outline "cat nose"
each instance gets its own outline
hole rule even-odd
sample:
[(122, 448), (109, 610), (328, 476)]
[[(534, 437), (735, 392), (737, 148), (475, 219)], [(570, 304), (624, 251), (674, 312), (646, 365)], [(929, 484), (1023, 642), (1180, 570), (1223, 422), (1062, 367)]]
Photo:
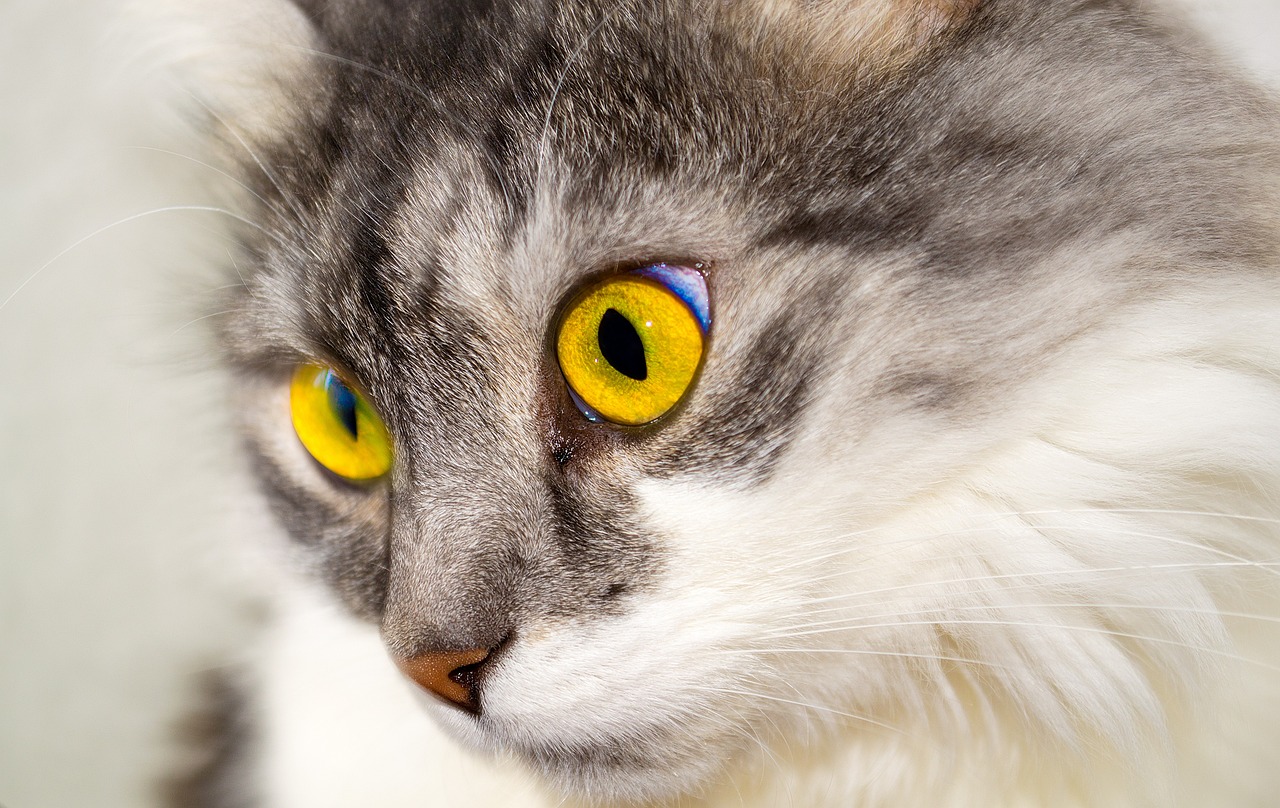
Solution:
[(479, 713), (478, 686), (479, 672), (490, 656), (490, 649), (469, 649), (471, 650), (430, 652), (411, 657), (397, 657), (396, 662), (402, 673), (422, 687), (448, 703), (473, 713)]

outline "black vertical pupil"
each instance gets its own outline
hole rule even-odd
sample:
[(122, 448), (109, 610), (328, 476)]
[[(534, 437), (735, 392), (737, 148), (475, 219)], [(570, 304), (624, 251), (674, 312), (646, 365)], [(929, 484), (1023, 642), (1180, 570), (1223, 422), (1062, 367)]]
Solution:
[(331, 377), (327, 386), (331, 405), (335, 414), (353, 439), (358, 439), (358, 435), (356, 411), (356, 398), (354, 392), (335, 377)]
[(611, 307), (604, 314), (599, 324), (597, 337), (601, 353), (604, 357), (617, 371), (634, 380), (643, 381), (648, 377), (643, 343), (636, 329), (626, 317)]

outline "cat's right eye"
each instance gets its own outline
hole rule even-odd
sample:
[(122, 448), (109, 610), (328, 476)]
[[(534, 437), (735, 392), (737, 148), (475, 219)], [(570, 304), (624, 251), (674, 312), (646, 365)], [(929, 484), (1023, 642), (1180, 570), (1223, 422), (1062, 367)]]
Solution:
[(390, 470), (393, 457), (390, 437), (382, 420), (364, 396), (340, 378), (332, 368), (311, 364), (302, 364), (294, 371), (290, 388), (290, 406), (293, 425), (299, 440), (317, 462), (338, 476), (353, 481), (370, 481), (383, 476)]

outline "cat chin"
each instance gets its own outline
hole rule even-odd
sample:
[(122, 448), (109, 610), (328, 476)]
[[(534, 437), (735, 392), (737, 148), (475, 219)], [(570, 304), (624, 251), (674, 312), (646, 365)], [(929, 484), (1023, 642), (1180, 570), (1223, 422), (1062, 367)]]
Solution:
[(555, 790), (587, 800), (604, 800), (612, 804), (661, 802), (702, 791), (718, 771), (713, 754), (702, 760), (685, 748), (687, 741), (669, 737), (660, 739), (619, 736), (573, 747), (555, 745), (523, 747), (514, 744), (513, 751)]
[[(723, 765), (728, 749), (716, 754), (717, 742), (708, 738), (696, 738), (688, 728), (674, 723), (633, 724), (626, 733), (604, 731), (595, 723), (599, 716), (548, 716), (546, 720), (526, 719), (517, 721), (504, 717), (496, 708), (477, 718), (445, 705), (421, 691), (416, 695), (423, 712), (453, 739), (489, 757), (514, 757), (555, 791), (590, 801), (604, 799), (612, 803), (663, 801), (699, 791), (712, 781)], [(558, 725), (564, 728), (554, 731), (547, 730)]]

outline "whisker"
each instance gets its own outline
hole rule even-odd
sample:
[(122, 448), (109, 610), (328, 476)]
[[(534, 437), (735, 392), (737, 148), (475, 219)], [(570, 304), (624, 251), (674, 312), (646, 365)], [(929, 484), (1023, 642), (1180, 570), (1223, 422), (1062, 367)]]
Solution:
[(235, 313), (243, 311), (242, 309), (228, 309), (220, 311), (213, 312), (191, 320), (181, 326), (170, 333), (170, 337), (174, 336), (192, 325), (211, 318), (223, 315)]
[(162, 148), (146, 146), (133, 146), (127, 147), (134, 150), (154, 152), (171, 156), (186, 160), (206, 168), (230, 180), (256, 198), (269, 210), (279, 216), (280, 212), (278, 208), (243, 181), (232, 174), (197, 158), (178, 152)]
[(1171, 639), (1118, 631), (1095, 626), (1079, 626), (1066, 624), (1041, 623), (1029, 621), (985, 620), (962, 620), (941, 619), (934, 620), (863, 624), (802, 632), (788, 636), (804, 636), (874, 628), (895, 628), (907, 626), (936, 626), (969, 625), (1007, 626), (1027, 628), (1050, 628), (1099, 634), (1144, 642), (1173, 646), (1226, 658), (1254, 665), (1280, 673), (1280, 667), (1218, 649)]
[(145, 211), (125, 217), (95, 230), (79, 239), (58, 253), (19, 284), (0, 305), (0, 310), (4, 309), (22, 290), (43, 273), (46, 269), (79, 246), (101, 234), (118, 226), (161, 213), (181, 211), (216, 212), (230, 217), (244, 224), (254, 228), (273, 238), (278, 238), (278, 236), (255, 222), (231, 211), (214, 206), (184, 205), (182, 206), (169, 206)]
[[(1155, 514), (1221, 518), (1269, 524), (1280, 524), (1280, 519), (1219, 512), (1186, 510), (1142, 509), (1093, 509), (1083, 508), (1047, 510), (994, 512), (985, 515), (988, 524), (954, 529), (931, 534), (924, 537), (910, 537), (867, 545), (844, 547), (819, 556), (792, 562), (777, 568), (776, 572), (783, 572), (793, 568), (816, 564), (868, 549), (891, 547), (904, 544), (990, 530), (1002, 519), (1036, 515), (1087, 514)], [(899, 528), (891, 523), (829, 537), (824, 543), (841, 542), (874, 532)], [(1027, 523), (1031, 529), (1092, 530), (1099, 532), (1112, 529), (1103, 527), (1038, 525)], [(1187, 544), (1215, 552), (1226, 553), (1220, 549), (1194, 543)], [(1153, 534), (1130, 533), (1121, 535), (1147, 536), (1153, 538), (1162, 538)], [(1248, 560), (1228, 554), (1226, 556), (1238, 560)], [(1165, 536), (1167, 541), (1176, 541)]]
[(902, 617), (923, 616), (938, 612), (975, 611), (997, 611), (1023, 609), (1072, 607), (1090, 609), (1136, 610), (1235, 618), (1280, 624), (1280, 617), (1251, 613), (1187, 607), (1139, 604), (1133, 603), (1062, 602), (1020, 603), (1005, 607), (983, 604), (952, 606), (941, 606), (934, 609), (919, 609), (903, 612), (877, 613), (823, 621), (817, 621), (784, 627), (777, 630), (784, 633), (777, 636), (798, 636), (791, 631), (830, 626), (845, 625), (854, 626), (863, 621)]
[(374, 74), (410, 92), (429, 103), (434, 110), (448, 116), (448, 111), (441, 106), (439, 100), (427, 94), (423, 89), (404, 78), (369, 64), (330, 52), (299, 45), (286, 45), (291, 49), (330, 60)]
[(282, 201), (289, 206), (297, 221), (301, 222), (305, 220), (302, 209), (292, 195), (287, 192), (284, 186), (235, 127), (222, 115), (192, 92), (186, 91), (191, 98), (202, 107), (232, 135), (272, 184), (280, 194)]
[(241, 285), (246, 289), (249, 289), (249, 285), (242, 272), (237, 262), (229, 249), (228, 248), (227, 254), (232, 266), (236, 273)]
[[(1050, 571), (1042, 574), (1069, 574), (1073, 572), (1084, 574), (1100, 573), (1104, 572), (1116, 578), (1146, 576), (1151, 570), (1142, 566), (1138, 568), (1117, 570), (1108, 568)], [(1039, 580), (1030, 582), (1001, 586), (999, 591), (1003, 593), (1042, 588), (1043, 584)], [(842, 605), (818, 609), (806, 610), (804, 614), (811, 616), (829, 613), (846, 611), (850, 606)], [(984, 590), (975, 587), (952, 592), (956, 595), (971, 595)], [(856, 598), (860, 593), (847, 593), (850, 599)], [(975, 580), (980, 581), (987, 580), (987, 576)], [(820, 599), (814, 598), (808, 602), (816, 602)]]
[[(896, 657), (929, 661), (940, 661), (983, 666), (999, 670), (1015, 670), (1008, 666), (983, 660), (963, 657), (865, 649), (812, 648), (796, 647), (766, 647), (758, 648), (722, 649), (715, 653), (730, 655), (829, 653), (871, 656)], [(766, 639), (785, 639), (785, 637), (766, 637)]]
[(919, 581), (896, 586), (815, 598), (807, 602), (812, 603), (834, 602), (873, 595), (885, 594), (926, 587), (974, 582), (1036, 578), (1069, 575), (1088, 575), (1113, 572), (1145, 572), (1159, 570), (1213, 569), (1246, 567), (1253, 568), (1269, 568), (1280, 566), (1280, 562), (1246, 562), (1211, 562), (1140, 565), (1128, 565), (1112, 567), (1055, 570), (975, 576), (940, 580)]
[[(1151, 539), (1204, 551), (1257, 569), (1271, 575), (1280, 576), (1280, 570), (1271, 569), (1267, 562), (1256, 561), (1204, 544), (1161, 535), (1135, 531), (1127, 531), (1101, 527), (1070, 527), (1049, 525), (1036, 527), (1038, 529), (1053, 530), (1069, 530), (1098, 533), (1113, 533), (1117, 535)], [(871, 566), (860, 566), (855, 569), (848, 569), (813, 578), (810, 582), (814, 584), (893, 566), (894, 561)], [(930, 561), (945, 561), (981, 557), (981, 552), (930, 557)], [(934, 541), (971, 530), (966, 530), (935, 534), (918, 538), (919, 542)], [(1010, 554), (1016, 551), (1003, 551)]]
[[(864, 548), (860, 547), (844, 547), (823, 555), (790, 563), (774, 569), (772, 572), (784, 572), (794, 568), (818, 564)], [(891, 529), (897, 526), (887, 525), (881, 525), (834, 536), (827, 540), (831, 542), (842, 542), (878, 531)], [(903, 543), (908, 543), (918, 540), (913, 537), (882, 543), (877, 543), (871, 546), (876, 548)], [(776, 552), (775, 555), (786, 555), (786, 550)], [(950, 535), (950, 530), (940, 535)], [(940, 534), (931, 534), (935, 536)]]
[(742, 690), (704, 685), (689, 685), (690, 689), (744, 696), (778, 702), (792, 706), (796, 706), (814, 710), (852, 719), (887, 730), (893, 733), (910, 737), (907, 733), (900, 729), (868, 717), (802, 701), (794, 700), (753, 691)]
[(1061, 509), (1024, 511), (1016, 512), (1012, 515), (1042, 515), (1084, 513), (1139, 514), (1172, 515), (1222, 518), (1243, 521), (1280, 525), (1280, 519), (1274, 518), (1222, 512), (1187, 510), (1160, 509), (1118, 508), (1084, 508), (1080, 509)]
[[(755, 730), (742, 712), (731, 705), (727, 705), (738, 716), (740, 723), (736, 726), (723, 717), (730, 731), (737, 731), (746, 730), (743, 734), (755, 741), (759, 748), (770, 760), (781, 774), (784, 770), (783, 766), (776, 756)], [(787, 742), (786, 735), (768, 713), (761, 713), (764, 717), (773, 727), (777, 737)]]

